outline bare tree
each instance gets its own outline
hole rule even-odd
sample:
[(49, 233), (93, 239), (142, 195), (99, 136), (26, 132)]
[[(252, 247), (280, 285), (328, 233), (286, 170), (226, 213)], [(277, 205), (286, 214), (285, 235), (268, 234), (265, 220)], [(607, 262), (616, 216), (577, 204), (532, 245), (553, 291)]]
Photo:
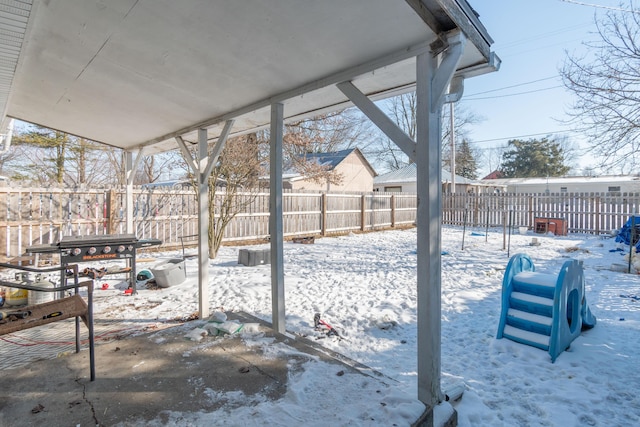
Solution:
[(10, 163), (16, 159), (19, 155), (16, 149), (10, 150), (0, 153), (0, 175), (6, 176), (11, 175), (11, 171), (9, 167)]
[(407, 94), (400, 95), (391, 99), (390, 108), (390, 115), (395, 121), (407, 134), (411, 139), (415, 141), (417, 132), (416, 118), (417, 98), (415, 91)]
[(480, 156), (481, 161), (485, 166), (486, 171), (491, 173), (499, 169), (501, 164), (504, 152), (508, 149), (506, 145), (505, 146), (501, 146), (484, 148), (480, 150)]
[[(209, 258), (215, 258), (222, 243), (225, 229), (232, 220), (254, 202), (259, 189), (258, 180), (263, 171), (263, 159), (260, 155), (261, 151), (259, 145), (265, 142), (258, 139), (256, 133), (230, 139), (226, 144), (209, 178), (209, 224), (208, 228)], [(195, 187), (195, 181), (192, 175), (192, 181)]]
[(122, 186), (126, 184), (126, 176), (125, 169), (126, 171), (125, 160), (125, 154), (124, 150), (120, 149), (112, 149), (105, 152), (106, 161), (105, 162), (110, 170), (113, 176), (113, 180), (112, 184), (116, 186)]
[(640, 152), (640, 15), (637, 11), (609, 11), (601, 17), (595, 16), (599, 41), (584, 43), (589, 49), (589, 56), (575, 57), (569, 55), (561, 71), (564, 84), (577, 98), (570, 112), (571, 120), (584, 134), (590, 142), (589, 152), (599, 161), (598, 166), (606, 170), (617, 168), (622, 173), (638, 166)]
[(324, 115), (313, 118), (286, 124), (283, 140), (284, 160), (287, 168), (300, 174), (317, 183), (324, 183), (339, 184), (342, 179), (340, 175), (326, 165), (318, 164), (310, 154), (327, 153), (351, 148), (366, 143), (371, 137), (370, 126), (366, 118), (353, 109), (348, 109), (343, 111)]
[(135, 174), (134, 184), (139, 185), (154, 183), (164, 179), (175, 178), (175, 171), (181, 168), (185, 171), (182, 175), (186, 176), (186, 164), (184, 164), (182, 156), (177, 150), (174, 150), (143, 157)]
[(285, 132), (283, 146), (286, 155), (293, 157), (308, 153), (330, 152), (354, 147), (365, 140), (368, 136), (368, 123), (365, 117), (360, 114), (354, 109), (349, 109), (338, 112), (330, 113), (307, 119), (289, 122), (285, 126)]
[[(473, 141), (470, 137), (469, 126), (478, 123), (482, 121), (482, 117), (459, 103), (454, 103), (454, 132), (456, 148), (464, 141), (469, 145), (471, 155), (475, 158), (479, 156), (474, 145)], [(442, 134), (442, 159), (443, 167), (450, 171), (451, 155), (451, 131), (450, 108), (442, 108), (442, 121), (443, 125)]]
[[(259, 178), (264, 172), (264, 157), (267, 152), (264, 148), (265, 140), (254, 133), (229, 139), (212, 170), (209, 180), (208, 202), (209, 210), (208, 236), (209, 250), (209, 259), (216, 257), (223, 240), (225, 229), (236, 216), (244, 211), (254, 202), (259, 190)], [(185, 160), (182, 166), (194, 189), (197, 197), (199, 197), (197, 177), (188, 168)], [(192, 155), (196, 154), (197, 147), (191, 147)], [(214, 149), (211, 144), (209, 150)]]
[[(417, 100), (415, 91), (392, 98), (382, 105), (392, 120), (412, 139), (416, 140), (416, 112)], [(392, 141), (381, 135), (372, 146), (366, 147), (364, 151), (375, 163), (380, 164), (390, 170), (400, 169), (412, 162)], [(469, 125), (479, 122), (481, 118), (456, 102), (454, 109), (456, 138), (460, 141), (464, 139), (470, 141), (467, 130)], [(449, 165), (450, 153), (449, 135), (450, 131), (449, 109), (444, 107), (442, 120), (443, 126), (442, 136), (443, 144), (443, 166)]]
[(390, 171), (399, 169), (409, 164), (409, 159), (399, 147), (395, 143), (385, 136), (380, 133), (377, 138), (374, 139), (373, 143), (364, 148), (363, 152), (371, 161), (371, 162), (379, 167)]
[[(383, 169), (390, 170), (397, 170), (409, 164), (410, 160), (398, 146), (379, 130), (376, 127), (371, 143), (364, 146), (362, 150), (365, 155), (370, 159), (371, 163)], [(400, 95), (380, 103), (380, 108), (386, 111), (392, 120), (411, 138), (415, 140), (416, 130), (416, 101), (415, 92)]]
[[(261, 131), (228, 140), (209, 178), (209, 204), (210, 208), (209, 239), (209, 258), (215, 258), (224, 237), (224, 230), (237, 215), (245, 211), (254, 202), (260, 188), (259, 177), (267, 175), (269, 156), (269, 131)], [(346, 110), (342, 112), (324, 115), (315, 118), (302, 120), (286, 124), (283, 140), (283, 161), (288, 169), (317, 182), (340, 183), (342, 177), (325, 166), (315, 161), (312, 154), (323, 153), (350, 148), (368, 139), (369, 126), (366, 118), (352, 110)], [(187, 170), (187, 164), (183, 159), (181, 168), (189, 177), (195, 187), (196, 184), (193, 174)]]

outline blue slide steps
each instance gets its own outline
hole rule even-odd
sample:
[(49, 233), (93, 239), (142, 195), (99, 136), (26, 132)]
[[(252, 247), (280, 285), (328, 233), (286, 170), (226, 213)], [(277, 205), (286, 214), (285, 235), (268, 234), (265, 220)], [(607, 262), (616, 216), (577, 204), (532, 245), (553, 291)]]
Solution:
[(584, 276), (582, 265), (576, 260), (570, 260), (564, 263), (558, 275), (536, 272), (532, 261), (526, 254), (516, 254), (510, 259), (503, 279), (501, 315), (497, 338), (505, 338), (548, 351), (553, 362), (583, 330), (595, 327), (596, 321), (587, 304), (584, 292)]

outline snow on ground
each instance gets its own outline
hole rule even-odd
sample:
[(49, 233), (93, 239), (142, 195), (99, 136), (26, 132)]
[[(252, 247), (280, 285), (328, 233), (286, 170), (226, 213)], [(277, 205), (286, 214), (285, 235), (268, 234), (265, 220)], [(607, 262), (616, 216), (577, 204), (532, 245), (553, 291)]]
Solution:
[[(614, 240), (581, 234), (564, 237), (513, 234), (510, 239), (510, 255), (523, 251), (531, 257), (537, 270), (557, 275), (563, 262), (572, 257), (584, 261), (587, 301), (598, 322), (595, 328), (585, 332), (552, 364), (548, 352), (503, 339), (495, 339), (500, 313), (502, 276), (508, 260), (501, 229), (491, 229), (485, 238), (483, 230), (467, 231), (462, 251), (462, 228), (443, 228), (442, 237), (442, 331), (442, 389), (462, 383), (465, 389), (461, 400), (454, 403), (460, 426), (640, 426), (640, 372), (640, 276), (611, 271), (611, 265), (625, 262)], [(410, 229), (316, 239), (315, 244), (284, 244), (286, 325), (288, 331), (314, 339), (322, 335), (314, 329), (313, 317), (316, 311), (346, 339), (318, 338), (320, 344), (373, 368), (398, 382), (385, 392), (395, 411), (373, 408), (369, 397), (343, 396), (339, 389), (332, 392), (334, 404), (327, 405), (303, 396), (312, 388), (322, 388), (325, 371), (311, 362), (298, 377), (292, 377), (287, 397), (279, 403), (278, 412), (291, 415), (273, 419), (273, 402), (259, 401), (251, 410), (251, 420), (258, 425), (322, 425), (333, 419), (332, 425), (373, 425), (363, 421), (368, 411), (375, 411), (376, 425), (408, 425), (424, 410), (417, 399), (416, 346), (416, 230)], [(247, 267), (237, 264), (239, 247), (222, 247), (217, 259), (210, 261), (210, 307), (223, 307), (226, 311), (240, 310), (271, 321), (270, 265)], [(156, 290), (141, 289), (136, 297), (120, 296), (121, 290), (97, 291), (96, 318), (139, 318), (164, 320), (187, 315), (197, 310), (197, 286), (196, 259), (187, 260), (187, 280), (178, 286)], [(241, 412), (220, 410), (214, 414), (184, 414), (176, 417), (197, 424), (214, 419), (221, 424), (236, 425)], [(179, 252), (159, 254), (159, 259), (180, 256)], [(113, 303), (115, 298), (130, 298), (127, 304)], [(541, 242), (540, 246), (530, 246), (533, 236)], [(341, 414), (336, 418), (336, 406)]]

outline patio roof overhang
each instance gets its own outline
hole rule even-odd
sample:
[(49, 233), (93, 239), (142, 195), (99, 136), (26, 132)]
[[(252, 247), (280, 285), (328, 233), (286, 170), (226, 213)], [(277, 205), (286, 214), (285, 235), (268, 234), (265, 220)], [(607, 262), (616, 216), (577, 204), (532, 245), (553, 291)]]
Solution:
[[(132, 232), (132, 199), (133, 153), (153, 154), (179, 147), (188, 156), (187, 143), (198, 144), (198, 159), (187, 158), (189, 165), (199, 176), (198, 223), (199, 315), (209, 317), (207, 177), (227, 138), (270, 127), (270, 228), (273, 328), (285, 333), (282, 200), (282, 141), (284, 121), (346, 108), (354, 103), (417, 164), (418, 200), (417, 263), (418, 397), (430, 410), (443, 399), (440, 388), (441, 290), (440, 239), (441, 187), (440, 140), (440, 114), (443, 102), (453, 102), (461, 96), (463, 79), (497, 70), (500, 60), (490, 51), (491, 39), (466, 0), (251, 0), (235, 1), (213, 0), (0, 0), (0, 108), (4, 127), (12, 117), (123, 149), (127, 151), (127, 232)], [(417, 98), (417, 134), (414, 142), (370, 101), (414, 90)], [(206, 147), (211, 140), (218, 140), (212, 152)]]
[(196, 144), (198, 128), (207, 128), (210, 141), (220, 135), (227, 120), (235, 119), (230, 137), (269, 127), (271, 103), (284, 103), (284, 121), (341, 109), (352, 104), (334, 84), (349, 80), (373, 100), (415, 89), (415, 55), (445, 42), (442, 34), (459, 29), (470, 40), (455, 74), (467, 77), (494, 70), (498, 62), (489, 48), (492, 41), (466, 0), (410, 0), (244, 1), (240, 2), (212, 1), (133, 0), (21, 1), (1, 0), (5, 6), (0, 11), (0, 110), (5, 118), (15, 118), (127, 150), (144, 148), (147, 155), (177, 148), (175, 136)]

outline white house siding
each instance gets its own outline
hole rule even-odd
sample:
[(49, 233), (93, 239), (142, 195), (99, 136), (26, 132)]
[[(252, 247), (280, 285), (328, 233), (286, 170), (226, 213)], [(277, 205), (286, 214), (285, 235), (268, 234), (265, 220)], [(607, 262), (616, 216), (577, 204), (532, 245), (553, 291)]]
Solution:
[[(416, 172), (416, 167), (414, 163), (402, 168), (376, 177), (373, 181), (373, 191), (380, 192), (394, 192), (417, 193)], [(488, 192), (486, 188), (471, 180), (456, 175), (456, 183), (455, 187), (457, 193), (475, 192), (474, 193)], [(451, 176), (448, 171), (442, 170), (442, 191), (446, 193), (451, 192)]]
[(341, 175), (342, 179), (340, 184), (322, 183), (317, 183), (312, 180), (301, 179), (297, 180), (294, 179), (290, 181), (291, 189), (296, 190), (335, 191), (343, 191), (370, 192), (373, 185), (374, 171), (367, 165), (355, 150), (336, 166), (334, 170)]
[(413, 182), (387, 182), (373, 185), (373, 191), (380, 192), (392, 192), (417, 193), (417, 186), (415, 181)]
[(572, 177), (548, 178), (525, 178), (493, 179), (481, 180), (480, 182), (487, 185), (506, 186), (506, 191), (513, 193), (543, 193), (547, 192), (552, 193), (599, 193), (612, 192), (631, 193), (640, 192), (640, 177), (636, 176), (603, 176), (599, 177)]

